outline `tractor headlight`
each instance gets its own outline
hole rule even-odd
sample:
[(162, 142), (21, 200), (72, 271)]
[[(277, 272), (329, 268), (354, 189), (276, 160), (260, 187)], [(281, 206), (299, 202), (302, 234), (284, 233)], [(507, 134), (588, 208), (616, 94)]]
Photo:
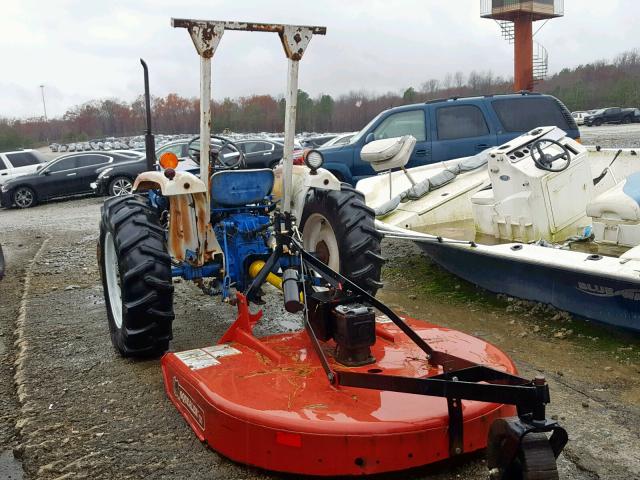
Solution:
[(113, 170), (113, 167), (109, 167), (102, 171), (100, 173), (97, 178), (100, 179), (106, 176), (109, 172)]
[(322, 154), (319, 150), (311, 150), (307, 151), (304, 157), (304, 164), (308, 167), (314, 172), (320, 168), (321, 168), (324, 163), (324, 159)]

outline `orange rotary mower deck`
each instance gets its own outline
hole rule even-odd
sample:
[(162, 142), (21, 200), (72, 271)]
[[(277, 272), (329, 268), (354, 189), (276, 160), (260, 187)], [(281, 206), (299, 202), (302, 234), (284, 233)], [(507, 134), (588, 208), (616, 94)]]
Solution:
[[(165, 388), (170, 398), (199, 438), (215, 450), (233, 460), (275, 471), (317, 475), (368, 474), (400, 470), (432, 463), (449, 457), (449, 418), (446, 398), (352, 387), (335, 386), (329, 383), (306, 331), (262, 337), (251, 349), (244, 341), (167, 354), (161, 359)], [(338, 373), (348, 371), (419, 378), (443, 374), (442, 367), (432, 367), (424, 358), (424, 354), (398, 327), (384, 316), (378, 316), (376, 322), (378, 340), (371, 351), (377, 363), (355, 368), (348, 368), (335, 362), (331, 356), (331, 344), (323, 346), (332, 368)], [(490, 344), (460, 332), (407, 318), (407, 323), (421, 337), (440, 350), (515, 375), (515, 366), (505, 354)], [(514, 406), (463, 400), (464, 452), (486, 448), (488, 429), (495, 419), (516, 415)]]

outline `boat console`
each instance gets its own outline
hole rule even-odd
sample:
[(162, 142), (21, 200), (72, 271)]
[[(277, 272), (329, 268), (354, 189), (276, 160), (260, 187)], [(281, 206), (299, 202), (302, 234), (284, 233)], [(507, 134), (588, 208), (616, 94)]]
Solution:
[(593, 183), (586, 149), (580, 144), (565, 135), (563, 131), (555, 127), (539, 127), (505, 144), (497, 147), (490, 152), (488, 166), (491, 188), (479, 191), (471, 197), (474, 221), (477, 231), (505, 240), (527, 242), (542, 239), (550, 241), (560, 241), (572, 236), (581, 235), (585, 228), (591, 223), (585, 212), (586, 206), (592, 197)]

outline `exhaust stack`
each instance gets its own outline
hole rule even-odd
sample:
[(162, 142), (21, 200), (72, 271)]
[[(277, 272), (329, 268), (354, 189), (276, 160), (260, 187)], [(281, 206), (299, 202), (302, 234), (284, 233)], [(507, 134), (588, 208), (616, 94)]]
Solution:
[(143, 68), (144, 74), (144, 89), (145, 107), (146, 119), (145, 142), (145, 149), (147, 165), (147, 169), (151, 171), (155, 169), (155, 165), (157, 160), (155, 154), (155, 140), (152, 131), (151, 116), (150, 95), (149, 86), (148, 67), (146, 63), (143, 59), (139, 59)]

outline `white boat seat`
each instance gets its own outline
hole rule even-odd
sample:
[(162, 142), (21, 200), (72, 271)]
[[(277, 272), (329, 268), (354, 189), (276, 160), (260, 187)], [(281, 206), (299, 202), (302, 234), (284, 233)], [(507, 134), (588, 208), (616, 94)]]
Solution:
[(471, 198), (471, 203), (478, 205), (492, 205), (496, 202), (493, 194), (493, 190), (491, 188), (487, 188), (489, 189), (477, 191)]
[(630, 222), (640, 222), (640, 171), (633, 174), (601, 194), (594, 199), (587, 205), (586, 214), (595, 219), (601, 219), (618, 220)]
[(404, 167), (409, 160), (416, 142), (415, 136), (407, 135), (402, 137), (398, 137), (373, 141), (365, 145), (361, 151), (361, 159), (366, 162), (371, 164), (372, 168), (378, 172)]

